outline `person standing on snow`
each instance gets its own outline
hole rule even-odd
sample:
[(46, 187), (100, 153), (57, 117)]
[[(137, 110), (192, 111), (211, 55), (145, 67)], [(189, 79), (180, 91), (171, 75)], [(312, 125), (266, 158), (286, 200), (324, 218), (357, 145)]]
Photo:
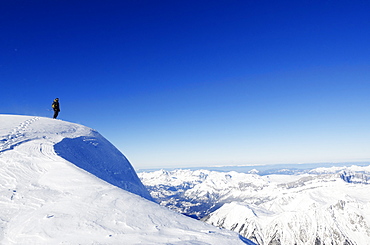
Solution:
[(53, 119), (56, 119), (60, 111), (59, 102), (59, 98), (57, 98), (53, 101), (52, 105), (53, 111), (54, 109), (54, 114)]

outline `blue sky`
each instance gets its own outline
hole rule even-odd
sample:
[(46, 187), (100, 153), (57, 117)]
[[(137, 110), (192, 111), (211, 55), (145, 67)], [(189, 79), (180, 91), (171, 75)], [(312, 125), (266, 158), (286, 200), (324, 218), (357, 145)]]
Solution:
[(364, 1), (181, 1), (111, 0), (99, 1), (38, 0), (30, 1), (13, 0), (0, 2), (0, 66), (1, 94), (0, 113), (30, 115), (51, 117), (50, 104), (55, 97), (59, 97), (61, 105), (60, 119), (83, 124), (97, 130), (122, 151), (136, 168), (181, 167), (214, 165), (362, 161), (370, 161), (370, 99), (370, 1)]

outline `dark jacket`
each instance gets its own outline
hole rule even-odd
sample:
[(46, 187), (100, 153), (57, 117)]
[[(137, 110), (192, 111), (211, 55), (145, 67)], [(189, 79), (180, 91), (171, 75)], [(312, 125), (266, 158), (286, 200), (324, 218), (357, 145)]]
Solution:
[(60, 111), (59, 102), (57, 99), (55, 99), (52, 104), (52, 107), (54, 111), (58, 111), (59, 112)]

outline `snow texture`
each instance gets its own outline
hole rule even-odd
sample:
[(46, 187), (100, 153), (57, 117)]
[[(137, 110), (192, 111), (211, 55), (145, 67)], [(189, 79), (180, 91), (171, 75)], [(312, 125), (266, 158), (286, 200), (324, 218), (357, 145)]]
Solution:
[(153, 202), (150, 196), (138, 178), (132, 166), (120, 152), (97, 132), (81, 125), (46, 118), (9, 115), (0, 115), (0, 244), (108, 244), (219, 244), (254, 244), (236, 233), (212, 226), (171, 211)]
[(345, 245), (356, 244), (370, 244), (370, 200), (369, 191), (370, 167), (351, 166), (336, 168), (320, 168), (301, 175), (261, 175), (232, 172), (221, 172), (205, 170), (198, 170), (194, 171), (182, 169), (170, 171), (160, 170), (161, 171), (139, 173), (139, 177), (149, 189), (154, 199), (163, 205), (184, 214), (200, 218), (208, 223), (237, 232), (258, 244), (264, 245), (279, 244), (286, 245), (295, 244), (299, 245), (312, 244), (319, 245), (328, 244)]

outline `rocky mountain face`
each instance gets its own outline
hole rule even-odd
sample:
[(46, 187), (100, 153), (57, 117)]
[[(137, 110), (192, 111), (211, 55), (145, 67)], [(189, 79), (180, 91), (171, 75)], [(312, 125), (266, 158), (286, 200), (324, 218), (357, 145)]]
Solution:
[(313, 244), (317, 245), (330, 244), (370, 244), (370, 197), (369, 193), (370, 167), (363, 167), (353, 166), (338, 168), (318, 168), (299, 175), (288, 175), (274, 174), (262, 176), (255, 174), (199, 170), (193, 171), (189, 170), (159, 171), (147, 173), (139, 173), (139, 177), (148, 188), (154, 199), (161, 204), (179, 212), (202, 220), (213, 225), (235, 231), (258, 244), (264, 245), (283, 244)]

